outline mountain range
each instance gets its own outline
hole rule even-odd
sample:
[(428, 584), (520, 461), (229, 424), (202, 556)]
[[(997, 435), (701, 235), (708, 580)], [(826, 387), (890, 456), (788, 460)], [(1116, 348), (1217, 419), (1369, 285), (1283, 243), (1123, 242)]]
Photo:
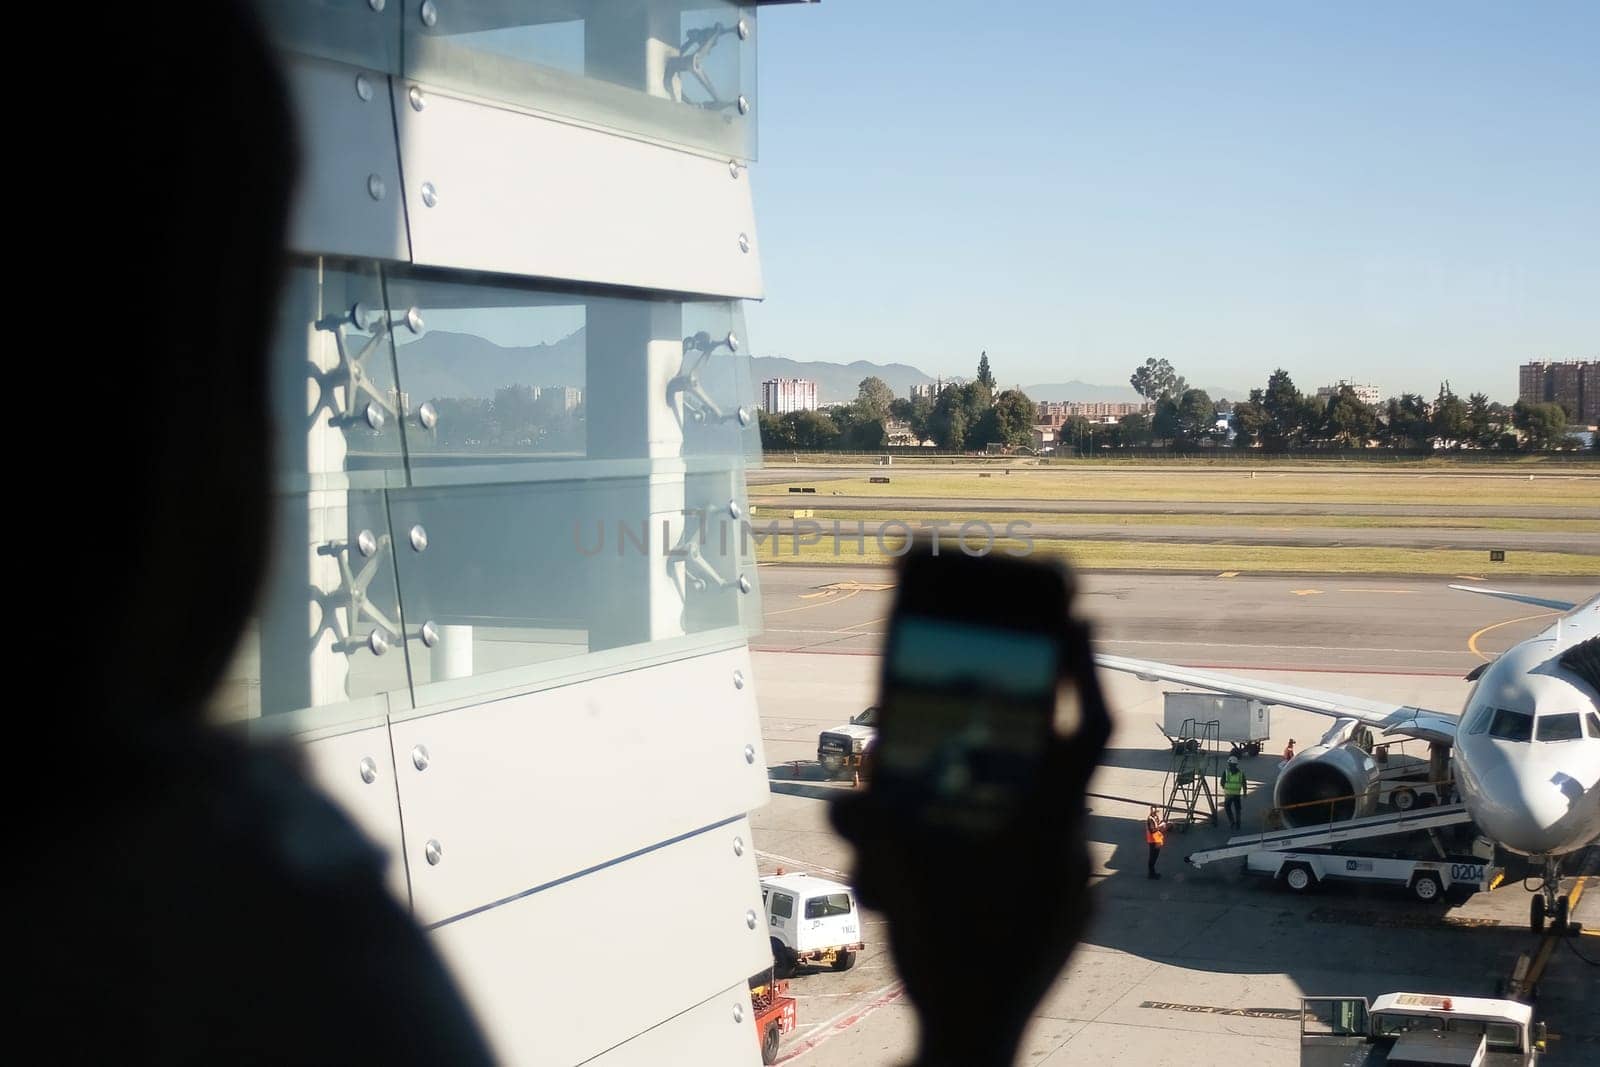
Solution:
[[(509, 348), (475, 335), (445, 330), (431, 331), (413, 340), (402, 340), (400, 354), (402, 375), (408, 392), (419, 397), (489, 397), (496, 388), (512, 384), (536, 386), (565, 385), (583, 388), (586, 378), (586, 330), (582, 328), (554, 342)], [(825, 404), (853, 401), (864, 378), (876, 376), (884, 380), (897, 397), (908, 397), (912, 386), (932, 383), (935, 378), (910, 365), (899, 363), (800, 361), (782, 357), (753, 357), (752, 374), (755, 383), (778, 377), (806, 378), (818, 382), (818, 401)], [(1128, 385), (1099, 385), (1075, 380), (1023, 386), (1024, 392), (1033, 400), (1104, 402), (1136, 401), (1140, 397)], [(1242, 399), (1248, 391), (1218, 387), (1205, 387), (1212, 398)]]

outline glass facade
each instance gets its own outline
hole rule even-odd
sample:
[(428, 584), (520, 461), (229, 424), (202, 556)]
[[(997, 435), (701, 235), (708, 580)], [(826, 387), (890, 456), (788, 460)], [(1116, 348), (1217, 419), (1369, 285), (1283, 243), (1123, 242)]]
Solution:
[(511, 105), (722, 156), (752, 161), (756, 154), (756, 8), (722, 0), (623, 2), (614, 0), (356, 0), (279, 0), (266, 6), (272, 32), (285, 50), (389, 73), (433, 88)]
[(759, 618), (751, 550), (741, 526), (746, 510), (743, 471), (759, 453), (753, 382), (737, 304), (553, 290), (507, 279), (318, 257), (295, 262), (277, 323), (271, 374), (276, 422), (274, 557), (261, 611), (216, 701), (219, 715), (238, 719), (320, 709), (310, 725), (407, 712), (443, 701), (540, 686), (603, 662), (608, 669), (741, 643)]

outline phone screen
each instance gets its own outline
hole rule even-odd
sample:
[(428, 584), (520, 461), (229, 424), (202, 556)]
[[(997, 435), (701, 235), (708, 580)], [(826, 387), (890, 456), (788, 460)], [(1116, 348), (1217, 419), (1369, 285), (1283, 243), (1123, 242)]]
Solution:
[(898, 617), (889, 636), (876, 773), (885, 789), (913, 801), (936, 821), (985, 828), (1012, 811), (1036, 785), (1043, 753), (1052, 731), (1059, 673), (1057, 641), (1049, 634), (960, 619), (908, 613)]

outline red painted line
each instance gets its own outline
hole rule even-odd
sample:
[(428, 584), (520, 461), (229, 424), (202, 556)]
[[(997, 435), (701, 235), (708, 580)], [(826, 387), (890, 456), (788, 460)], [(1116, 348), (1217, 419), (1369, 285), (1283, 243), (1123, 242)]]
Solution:
[(824, 1022), (821, 1031), (808, 1037), (776, 1060), (774, 1064), (784, 1064), (807, 1054), (828, 1040), (852, 1027), (877, 1010), (900, 999), (905, 993), (904, 987), (897, 982), (894, 987), (865, 1006), (842, 1017)]
[[(1184, 662), (1174, 662), (1170, 665), (1198, 669), (1248, 671), (1275, 673), (1306, 673), (1364, 675), (1382, 675), (1416, 677), (1438, 677), (1453, 678), (1462, 676), (1459, 671), (1431, 671), (1411, 669), (1406, 670), (1379, 668), (1364, 669), (1324, 667), (1264, 666), (1257, 664), (1239, 664)], [(853, 656), (880, 656), (881, 652), (874, 651), (816, 648), (752, 647), (751, 652)]]

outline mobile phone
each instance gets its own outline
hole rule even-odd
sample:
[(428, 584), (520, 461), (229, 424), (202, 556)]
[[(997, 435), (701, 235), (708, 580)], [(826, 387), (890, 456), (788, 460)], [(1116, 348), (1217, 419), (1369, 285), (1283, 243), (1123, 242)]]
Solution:
[(921, 548), (905, 556), (888, 632), (882, 672), (879, 731), (873, 754), (872, 792), (925, 824), (977, 833), (993, 832), (1018, 813), (1039, 787), (1046, 754), (1054, 736), (1071, 590), (1066, 572), (1057, 566), (1002, 557), (948, 553), (936, 556)]

